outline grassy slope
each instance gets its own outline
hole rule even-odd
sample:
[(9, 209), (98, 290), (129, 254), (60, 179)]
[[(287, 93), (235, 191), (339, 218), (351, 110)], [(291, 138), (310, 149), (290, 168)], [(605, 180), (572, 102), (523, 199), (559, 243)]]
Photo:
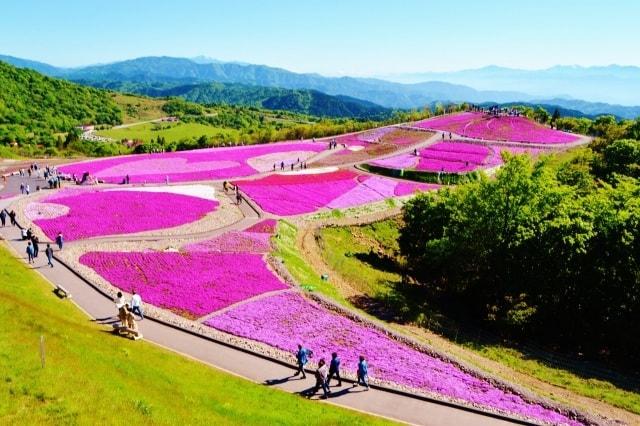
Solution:
[(131, 123), (156, 119), (168, 115), (161, 109), (166, 102), (167, 101), (161, 99), (157, 99), (135, 96), (118, 93), (112, 93), (111, 96), (114, 102), (120, 107), (123, 112), (123, 124)]
[[(142, 341), (134, 342), (114, 336), (93, 324), (70, 302), (59, 300), (52, 295), (50, 285), (38, 274), (16, 259), (4, 246), (0, 246), (0, 367), (0, 417), (3, 424), (175, 424), (182, 421), (191, 424), (320, 424), (359, 424), (382, 423), (381, 419), (366, 416), (329, 405), (307, 401), (296, 396), (254, 384), (197, 363)], [(38, 343), (40, 334), (46, 337), (47, 366), (44, 370), (40, 366)]]
[[(400, 276), (392, 272), (386, 272), (374, 267), (371, 263), (360, 260), (355, 256), (367, 254), (371, 247), (383, 247), (392, 252), (397, 246), (394, 236), (398, 236), (398, 230), (393, 228), (394, 221), (386, 221), (381, 223), (357, 227), (326, 228), (321, 231), (323, 252), (323, 258), (332, 269), (355, 288), (370, 295), (390, 293), (392, 283), (400, 281)], [(613, 384), (606, 381), (581, 377), (569, 371), (549, 366), (539, 361), (532, 359), (515, 349), (497, 345), (477, 343), (470, 343), (465, 346), (488, 358), (510, 367), (517, 371), (534, 377), (542, 381), (565, 388), (580, 395), (597, 399), (618, 407), (640, 414), (640, 395), (617, 387)]]
[[(164, 122), (159, 124), (151, 123), (141, 124), (126, 128), (102, 130), (95, 133), (118, 140), (125, 139), (137, 139), (147, 142), (160, 136), (165, 137), (167, 141), (176, 141), (185, 138), (199, 137), (203, 135), (210, 137), (216, 137), (226, 135), (237, 134), (237, 131), (230, 129), (226, 129), (195, 123), (168, 123)], [(163, 130), (151, 130), (160, 126)]]

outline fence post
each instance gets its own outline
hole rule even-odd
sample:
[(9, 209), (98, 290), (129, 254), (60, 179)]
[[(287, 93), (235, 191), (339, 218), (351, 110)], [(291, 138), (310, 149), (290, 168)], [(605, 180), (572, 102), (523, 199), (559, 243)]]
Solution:
[(46, 360), (45, 351), (44, 337), (42, 334), (40, 337), (40, 351), (41, 365), (44, 370), (45, 367)]

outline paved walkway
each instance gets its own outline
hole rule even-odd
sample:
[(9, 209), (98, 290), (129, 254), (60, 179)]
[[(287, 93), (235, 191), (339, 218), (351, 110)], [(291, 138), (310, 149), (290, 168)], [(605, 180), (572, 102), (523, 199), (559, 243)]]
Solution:
[[(315, 380), (311, 374), (304, 380), (292, 377), (293, 367), (217, 342), (187, 332), (149, 319), (139, 322), (139, 327), (146, 340), (224, 371), (267, 386), (272, 386), (288, 392), (299, 393), (313, 386)], [(405, 396), (388, 391), (373, 389), (367, 392), (346, 384), (342, 388), (332, 387), (333, 396), (325, 402), (412, 424), (425, 425), (489, 425), (514, 424), (505, 420), (443, 403)], [(115, 308), (112, 300), (77, 276), (73, 271), (56, 262), (54, 268), (46, 267), (46, 259), (42, 252), (33, 267), (52, 283), (63, 285), (73, 296), (72, 301), (85, 311), (92, 321), (106, 325), (114, 320)], [(20, 235), (18, 227), (0, 228), (0, 235), (21, 259), (25, 260), (25, 243), (19, 240)], [(39, 183), (33, 178), (22, 178), (15, 176), (7, 179), (6, 187), (1, 189), (0, 193), (19, 192), (20, 181), (29, 182), (32, 188)], [(4, 208), (14, 200), (0, 200), (0, 208)], [(60, 300), (52, 293), (51, 297), (58, 303), (70, 303), (66, 300)], [(258, 219), (253, 215), (252, 220)]]

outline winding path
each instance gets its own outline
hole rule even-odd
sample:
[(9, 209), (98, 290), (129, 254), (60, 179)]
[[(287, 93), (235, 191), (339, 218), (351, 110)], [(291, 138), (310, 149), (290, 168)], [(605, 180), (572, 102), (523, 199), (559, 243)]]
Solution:
[[(288, 392), (299, 393), (313, 386), (314, 380), (311, 375), (305, 380), (292, 377), (294, 369), (293, 364), (287, 364), (233, 347), (152, 319), (139, 322), (139, 327), (146, 340), (180, 354), (227, 372), (267, 386), (272, 386)], [(494, 416), (475, 410), (421, 397), (412, 397), (387, 390), (375, 389), (365, 392), (348, 384), (340, 388), (334, 387), (332, 397), (324, 402), (411, 424), (428, 425), (474, 425), (527, 424), (521, 421), (500, 416)], [(35, 269), (53, 284), (61, 284), (73, 294), (72, 302), (85, 312), (90, 319), (106, 328), (115, 316), (112, 299), (83, 279), (76, 273), (58, 262), (54, 268), (48, 268), (42, 256), (37, 259)], [(20, 241), (18, 227), (0, 228), (0, 235), (18, 258), (24, 259), (24, 242)], [(29, 182), (33, 188), (42, 181), (31, 178), (22, 178), (12, 175), (0, 191), (0, 195), (19, 192), (20, 181)], [(229, 227), (238, 228), (258, 220), (258, 214), (247, 206), (243, 211), (246, 218)], [(0, 199), (0, 208), (4, 208), (16, 199)], [(144, 236), (144, 240), (166, 238), (163, 236)], [(209, 236), (222, 231), (217, 230), (204, 235)]]

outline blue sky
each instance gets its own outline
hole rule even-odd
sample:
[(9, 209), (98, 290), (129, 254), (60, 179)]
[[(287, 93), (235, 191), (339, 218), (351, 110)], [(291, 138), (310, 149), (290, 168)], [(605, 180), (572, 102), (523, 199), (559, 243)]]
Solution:
[(637, 20), (640, 15), (640, 0), (603, 1), (587, 0), (493, 0), (489, 1), (469, 0), (438, 1), (422, 0), (313, 0), (309, 1), (269, 0), (258, 1), (194, 0), (165, 1), (135, 0), (82, 1), (20, 0), (4, 2), (0, 16), (0, 53), (42, 61), (61, 66), (74, 66), (154, 55), (190, 57), (202, 55), (220, 59), (265, 64), (302, 72), (316, 72), (327, 75), (381, 75), (394, 73), (467, 69), (493, 64), (528, 69), (544, 68), (558, 64), (605, 65), (614, 63), (640, 66), (640, 27)]

